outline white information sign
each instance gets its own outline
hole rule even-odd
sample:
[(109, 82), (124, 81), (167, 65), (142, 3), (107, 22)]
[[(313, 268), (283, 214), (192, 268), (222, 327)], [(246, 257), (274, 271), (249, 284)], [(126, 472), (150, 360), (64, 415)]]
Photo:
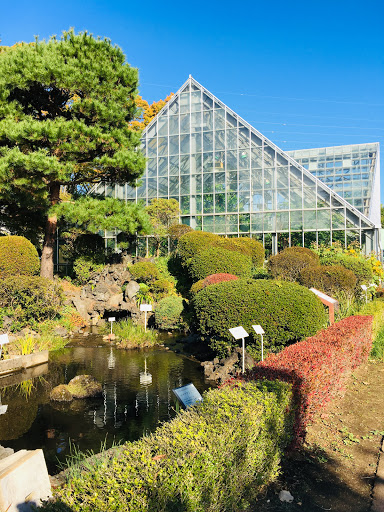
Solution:
[(9, 339), (8, 334), (4, 334), (0, 335), (0, 344), (1, 346), (5, 344), (9, 343)]
[(310, 288), (310, 290), (320, 298), (334, 305), (338, 304), (338, 301), (322, 292), (313, 288)]
[(199, 402), (203, 400), (201, 395), (196, 388), (193, 383), (191, 383), (172, 390), (175, 395), (185, 408), (192, 406)]
[(113, 322), (117, 319), (114, 317), (109, 317), (108, 320), (109, 322)]
[(361, 285), (361, 288), (365, 291), (367, 291), (368, 287), (365, 285)]
[(252, 325), (253, 328), (256, 333), (256, 334), (263, 335), (265, 333), (263, 329), (260, 325)]
[(239, 327), (230, 328), (229, 330), (232, 335), (235, 339), (240, 339), (250, 336), (242, 326), (237, 326)]
[(149, 312), (147, 311), (152, 311), (152, 305), (150, 304), (141, 304), (140, 307), (140, 311)]
[(6, 413), (7, 411), (7, 409), (8, 405), (0, 405), (0, 415), (2, 415)]

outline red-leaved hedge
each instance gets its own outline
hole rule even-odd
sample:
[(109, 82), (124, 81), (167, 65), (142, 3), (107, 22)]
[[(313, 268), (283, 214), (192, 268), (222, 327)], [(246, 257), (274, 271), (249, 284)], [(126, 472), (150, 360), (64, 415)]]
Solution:
[(372, 316), (351, 316), (340, 321), (327, 328), (320, 331), (314, 336), (305, 340), (289, 346), (277, 354), (270, 354), (265, 361), (259, 363), (245, 375), (245, 380), (280, 380), (292, 383), (294, 395), (294, 406), (296, 410), (294, 433), (294, 444), (299, 446), (305, 439), (306, 427), (313, 417), (314, 413), (319, 410), (344, 387), (345, 382), (351, 371), (367, 359), (371, 349), (372, 341)]
[(210, 285), (232, 280), (239, 280), (238, 276), (228, 273), (220, 273), (216, 274), (212, 274), (203, 279), (200, 280), (193, 284), (191, 288), (191, 294), (194, 295), (203, 289)]

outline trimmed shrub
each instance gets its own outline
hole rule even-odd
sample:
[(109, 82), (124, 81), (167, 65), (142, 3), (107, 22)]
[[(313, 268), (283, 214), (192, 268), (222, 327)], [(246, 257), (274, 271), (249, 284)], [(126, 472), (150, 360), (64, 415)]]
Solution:
[(321, 256), (321, 263), (325, 265), (340, 265), (347, 269), (352, 271), (356, 275), (357, 281), (356, 286), (360, 286), (362, 284), (369, 284), (373, 279), (373, 271), (369, 261), (361, 257), (340, 253), (329, 253)]
[(40, 276), (14, 276), (0, 280), (0, 308), (7, 308), (10, 315), (20, 328), (34, 321), (42, 321), (53, 317), (59, 312), (63, 297), (60, 285), (56, 282)]
[(357, 280), (355, 274), (351, 271), (340, 265), (322, 266), (305, 268), (299, 273), (299, 282), (304, 286), (309, 288), (313, 287), (327, 294), (337, 296), (342, 292), (346, 293), (349, 296), (353, 296)]
[(40, 260), (36, 249), (29, 240), (21, 236), (0, 236), (0, 279), (17, 275), (38, 275), (40, 268)]
[(188, 271), (190, 276), (193, 281), (197, 281), (206, 277), (211, 274), (224, 273), (229, 273), (241, 277), (250, 277), (252, 268), (252, 262), (250, 256), (248, 256), (221, 248), (217, 247), (209, 247), (198, 252), (190, 261), (188, 265)]
[(164, 330), (173, 329), (184, 329), (186, 326), (182, 316), (184, 309), (184, 301), (182, 297), (176, 296), (169, 296), (160, 300), (155, 309), (155, 320), (157, 327)]
[(75, 275), (76, 281), (81, 285), (85, 284), (92, 278), (93, 274), (101, 272), (105, 266), (103, 264), (97, 263), (92, 258), (85, 256), (81, 256), (74, 261), (73, 267), (73, 271)]
[(248, 237), (230, 238), (226, 238), (220, 237), (215, 244), (219, 247), (222, 247), (228, 250), (235, 251), (248, 256), (252, 258), (252, 265), (255, 267), (261, 267), (264, 263), (265, 255), (265, 251), (263, 245), (258, 241), (254, 239)]
[(319, 256), (309, 249), (298, 247), (293, 247), (285, 249), (276, 255), (270, 257), (268, 263), (268, 267), (271, 273), (274, 278), (289, 281), (294, 281), (298, 280), (300, 272), (305, 268), (312, 267), (319, 265)]
[(179, 413), (173, 420), (166, 422), (152, 435), (114, 449), (97, 456), (97, 463), (83, 464), (81, 460), (78, 466), (71, 472), (68, 483), (56, 490), (57, 503), (46, 503), (41, 510), (47, 511), (70, 510), (75, 511), (93, 511), (113, 510), (117, 512), (167, 512), (179, 510), (198, 512), (234, 511), (247, 509), (263, 488), (277, 477), (280, 460), (291, 437), (293, 417), (290, 386), (280, 382), (252, 382), (205, 392), (202, 403)]
[(177, 241), (181, 238), (180, 237), (187, 233), (192, 232), (193, 230), (190, 226), (183, 224), (174, 224), (169, 227), (168, 232), (171, 239)]
[(201, 231), (193, 231), (185, 234), (181, 236), (178, 242), (178, 246), (177, 251), (180, 258), (184, 266), (191, 258), (192, 258), (202, 249), (212, 245), (216, 242), (219, 237), (215, 234)]
[(252, 329), (252, 324), (260, 324), (265, 330), (264, 342), (267, 349), (271, 351), (277, 351), (289, 343), (293, 343), (307, 336), (311, 336), (326, 324), (326, 314), (325, 309), (318, 297), (306, 288), (294, 283), (283, 282), (268, 280), (252, 280), (240, 279), (210, 286), (200, 291), (195, 297), (192, 302), (195, 313), (198, 330), (203, 337), (211, 341), (219, 341), (224, 342), (230, 347), (236, 343), (229, 332), (229, 328), (242, 325), (249, 334), (248, 343), (254, 341), (259, 344), (259, 338)]
[(160, 279), (160, 273), (158, 269), (154, 263), (148, 262), (138, 262), (134, 264), (129, 266), (128, 269), (135, 281), (145, 283), (147, 284), (156, 280)]
[(153, 293), (155, 300), (157, 301), (165, 297), (174, 293), (174, 284), (169, 281), (166, 279), (162, 278), (155, 281), (150, 285), (150, 289), (151, 293)]
[(190, 292), (192, 296), (193, 296), (201, 290), (212, 284), (217, 284), (221, 282), (229, 281), (238, 279), (238, 277), (232, 274), (226, 273), (221, 273), (215, 274), (210, 275), (205, 278), (198, 281), (192, 286)]
[(368, 358), (372, 342), (372, 316), (356, 316), (344, 319), (321, 331), (317, 335), (288, 347), (278, 354), (270, 354), (265, 361), (261, 362), (248, 372), (246, 379), (251, 380), (259, 379), (287, 381), (293, 384), (294, 398), (296, 409), (295, 430), (295, 444), (301, 444), (305, 438), (306, 428), (316, 412), (320, 410), (325, 404), (343, 388), (350, 372)]

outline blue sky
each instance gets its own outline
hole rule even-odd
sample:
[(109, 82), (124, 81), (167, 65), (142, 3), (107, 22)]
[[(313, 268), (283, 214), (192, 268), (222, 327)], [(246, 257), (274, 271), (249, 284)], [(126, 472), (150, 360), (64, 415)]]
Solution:
[[(384, 142), (384, 41), (383, 28), (384, 3), (380, 0), (367, 0), (363, 3), (343, 0), (266, 2), (250, 1), (236, 2), (196, 1), (173, 3), (148, 2), (143, 3), (124, 0), (86, 0), (79, 2), (69, 0), (64, 3), (19, 0), (15, 3), (7, 2), (1, 7), (0, 38), (5, 46), (20, 41), (32, 41), (35, 35), (45, 38), (72, 27), (77, 31), (84, 30), (109, 38), (123, 49), (129, 63), (140, 70), (140, 93), (148, 101), (158, 100), (177, 90), (190, 74), (235, 111), (284, 150), (369, 142)], [(384, 203), (384, 177), (381, 181), (381, 198)]]

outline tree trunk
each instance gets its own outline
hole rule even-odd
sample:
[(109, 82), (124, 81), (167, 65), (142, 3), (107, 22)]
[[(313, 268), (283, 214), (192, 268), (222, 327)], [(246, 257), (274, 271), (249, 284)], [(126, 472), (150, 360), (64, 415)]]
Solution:
[[(41, 269), (40, 276), (50, 278), (48, 279), (53, 279), (54, 269), (53, 256), (57, 225), (57, 219), (56, 215), (48, 215), (46, 224), (41, 261)], [(50, 204), (52, 206), (58, 203), (60, 199), (60, 185), (57, 183), (53, 183), (50, 187)]]

